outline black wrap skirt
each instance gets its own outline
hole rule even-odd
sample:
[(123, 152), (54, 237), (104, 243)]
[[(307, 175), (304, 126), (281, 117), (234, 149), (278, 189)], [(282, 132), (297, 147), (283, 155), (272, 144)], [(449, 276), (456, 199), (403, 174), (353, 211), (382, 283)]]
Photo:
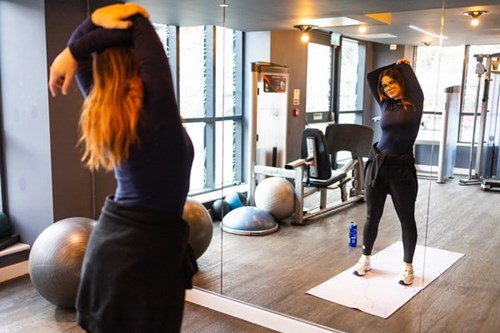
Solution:
[(77, 300), (77, 319), (80, 326), (89, 332), (131, 332), (180, 332), (184, 305), (185, 289), (192, 288), (192, 278), (197, 269), (196, 260), (188, 243), (189, 225), (179, 217), (172, 214), (157, 213), (135, 207), (123, 206), (113, 201), (112, 197), (108, 196), (98, 221), (89, 239), (83, 263), (79, 290)]

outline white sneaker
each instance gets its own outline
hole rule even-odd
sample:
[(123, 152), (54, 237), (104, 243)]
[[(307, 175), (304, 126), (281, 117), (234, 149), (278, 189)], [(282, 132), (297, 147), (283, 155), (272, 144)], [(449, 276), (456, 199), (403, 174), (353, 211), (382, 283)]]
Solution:
[(364, 276), (367, 272), (371, 270), (370, 256), (362, 255), (358, 262), (357, 263), (354, 267), (354, 269), (353, 274), (359, 276)]
[(414, 274), (413, 265), (410, 263), (404, 263), (403, 266), (402, 270), (399, 277), (399, 283), (403, 285), (410, 285), (413, 283), (414, 279)]

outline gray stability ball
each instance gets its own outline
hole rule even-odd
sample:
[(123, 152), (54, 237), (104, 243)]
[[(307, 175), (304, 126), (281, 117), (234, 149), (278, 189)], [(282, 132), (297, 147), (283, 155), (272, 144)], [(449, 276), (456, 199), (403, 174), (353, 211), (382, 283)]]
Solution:
[(96, 221), (92, 219), (81, 217), (71, 217), (57, 222), (46, 228), (36, 239), (30, 251), (28, 267), (31, 280), (35, 288), (44, 299), (62, 308), (74, 308), (80, 279), (81, 268), (89, 237), (94, 227)]
[(213, 222), (209, 212), (201, 203), (196, 200), (188, 197), (184, 206), (183, 215), (183, 219), (189, 224), (190, 228), (189, 242), (197, 259), (203, 255), (208, 248), (212, 240), (213, 232)]

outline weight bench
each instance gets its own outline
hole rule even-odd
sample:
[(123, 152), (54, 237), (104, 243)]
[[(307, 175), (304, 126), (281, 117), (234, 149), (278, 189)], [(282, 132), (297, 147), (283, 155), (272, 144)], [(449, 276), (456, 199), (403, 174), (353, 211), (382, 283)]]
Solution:
[[(295, 192), (295, 207), (292, 224), (304, 224), (305, 220), (340, 208), (359, 201), (364, 201), (364, 164), (363, 157), (367, 157), (372, 144), (373, 130), (366, 126), (351, 124), (333, 124), (326, 127), (326, 136), (320, 129), (306, 128), (302, 134), (301, 158), (286, 164), (284, 168), (256, 165), (254, 169), (255, 174), (293, 179)], [(320, 191), (319, 205), (313, 208), (305, 209), (304, 204), (304, 198)], [(340, 200), (328, 203), (328, 191), (340, 189)], [(342, 164), (337, 161), (336, 156), (339, 151), (346, 151), (350, 153), (350, 158)], [(352, 186), (348, 192), (348, 185), (352, 180)]]

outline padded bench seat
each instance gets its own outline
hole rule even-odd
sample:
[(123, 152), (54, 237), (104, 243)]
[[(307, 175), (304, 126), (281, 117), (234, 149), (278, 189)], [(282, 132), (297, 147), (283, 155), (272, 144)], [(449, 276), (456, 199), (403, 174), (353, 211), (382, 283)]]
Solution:
[(341, 181), (347, 177), (347, 173), (341, 170), (332, 170), (331, 178), (327, 179), (319, 179), (313, 178), (309, 179), (309, 185), (314, 187), (321, 188), (326, 188), (332, 185)]

